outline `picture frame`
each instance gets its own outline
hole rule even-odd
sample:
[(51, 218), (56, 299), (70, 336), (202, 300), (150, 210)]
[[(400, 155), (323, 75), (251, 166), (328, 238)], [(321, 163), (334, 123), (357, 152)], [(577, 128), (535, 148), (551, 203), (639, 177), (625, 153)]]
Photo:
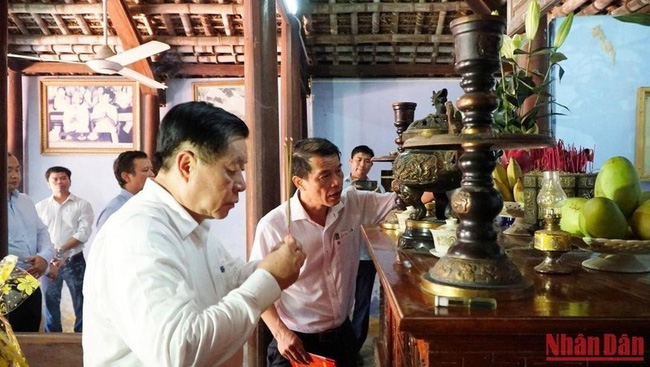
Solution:
[(231, 79), (222, 81), (197, 82), (193, 83), (193, 101), (202, 101), (210, 103), (227, 111), (232, 113), (241, 119), (245, 121), (245, 104), (244, 79)]
[(650, 181), (650, 139), (647, 134), (650, 134), (650, 87), (643, 87), (638, 89), (637, 98), (637, 109), (636, 130), (635, 143), (636, 141), (635, 152), (635, 165), (640, 179), (644, 181)]
[(72, 79), (40, 79), (40, 118), (41, 154), (111, 154), (140, 149), (140, 101), (139, 88), (136, 82), (123, 79), (93, 78)]

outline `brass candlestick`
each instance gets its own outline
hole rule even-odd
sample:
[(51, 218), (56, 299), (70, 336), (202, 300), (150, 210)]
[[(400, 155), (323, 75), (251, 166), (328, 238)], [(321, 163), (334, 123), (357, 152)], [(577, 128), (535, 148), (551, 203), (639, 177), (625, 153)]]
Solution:
[(494, 75), (500, 67), (499, 49), (505, 26), (503, 19), (495, 16), (471, 15), (454, 20), (450, 25), (455, 38), (456, 71), (462, 76), (461, 85), (465, 93), (457, 101), (458, 109), (464, 113), (462, 130), (458, 139), (464, 151), (458, 162), (462, 173), (461, 188), (452, 197), (451, 204), (460, 219), (457, 240), (448, 251), (424, 277), (423, 289), (435, 294), (453, 296), (490, 297), (500, 299), (513, 299), (525, 297), (531, 294), (532, 282), (527, 281), (497, 242), (497, 232), (492, 222), (501, 210), (503, 204), (500, 196), (494, 187), (491, 175), (496, 163), (493, 147), (496, 135), (492, 128), (492, 113), (497, 107), (497, 98), (492, 92), (495, 82)]
[(402, 134), (414, 120), (414, 112), (416, 108), (417, 104), (412, 102), (397, 102), (392, 105), (394, 112), (394, 118), (395, 120), (394, 125), (396, 126), (398, 135), (395, 141), (399, 153), (404, 152)]

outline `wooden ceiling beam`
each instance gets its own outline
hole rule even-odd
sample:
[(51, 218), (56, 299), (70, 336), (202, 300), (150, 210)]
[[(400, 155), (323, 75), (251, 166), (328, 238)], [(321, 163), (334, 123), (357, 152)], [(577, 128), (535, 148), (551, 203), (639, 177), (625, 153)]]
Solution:
[(375, 12), (394, 13), (407, 13), (449, 11), (463, 11), (470, 10), (470, 6), (464, 1), (457, 1), (442, 3), (438, 2), (432, 3), (384, 3), (376, 1), (371, 3), (313, 3), (305, 4), (305, 13), (313, 14), (322, 14), (359, 13), (371, 13)]
[(453, 43), (454, 39), (453, 35), (434, 35), (422, 34), (418, 35), (410, 34), (382, 34), (346, 35), (341, 34), (337, 35), (313, 35), (308, 37), (307, 41), (310, 45), (317, 44), (353, 44), (376, 43), (433, 43), (437, 42), (448, 43)]
[(83, 75), (92, 74), (96, 74), (84, 64), (73, 64), (54, 62), (35, 62), (24, 67), (21, 71), (25, 74), (52, 74), (56, 75), (65, 74)]
[(352, 78), (365, 77), (422, 77), (445, 76), (459, 76), (454, 70), (454, 65), (405, 64), (381, 64), (367, 65), (314, 65), (307, 68), (308, 74), (314, 77), (348, 77)]
[(244, 77), (244, 64), (235, 65), (213, 64), (182, 64), (178, 72), (179, 75), (188, 76), (217, 77)]
[[(13, 69), (19, 69), (27, 75), (99, 75), (95, 73), (84, 64), (70, 64), (54, 62), (37, 62), (28, 64), (23, 62), (12, 62)], [(188, 76), (219, 77), (244, 77), (244, 65), (206, 64), (182, 64), (178, 72), (179, 75)]]
[[(103, 36), (86, 36), (82, 35), (52, 36), (45, 37), (41, 36), (35, 36), (9, 35), (9, 43), (14, 45), (100, 45), (104, 43)], [(210, 37), (202, 36), (189, 37), (181, 36), (156, 36), (155, 40), (174, 46), (202, 46), (206, 47), (219, 46), (244, 46), (244, 36), (214, 36)], [(120, 38), (117, 36), (108, 36), (108, 46), (120, 46)], [(125, 50), (130, 48), (122, 41)], [(363, 36), (357, 36), (357, 41), (360, 39), (364, 40)]]
[[(134, 48), (143, 44), (142, 38), (136, 27), (128, 8), (124, 0), (112, 0), (107, 2), (107, 12), (115, 29), (119, 29), (118, 37), (121, 41), (123, 48), (127, 50)], [(132, 64), (128, 67), (152, 79), (156, 79), (148, 59), (143, 59)], [(143, 94), (158, 94), (157, 89), (140, 84), (140, 89)]]
[[(243, 14), (244, 5), (237, 4), (203, 4), (190, 3), (186, 4), (131, 4), (126, 6), (131, 14), (167, 14), (171, 15), (184, 14), (195, 14), (216, 15), (224, 13), (229, 14)], [(81, 3), (59, 4), (29, 3), (19, 3), (9, 4), (9, 14), (16, 13), (27, 13), (50, 14), (68, 15), (73, 14), (81, 15), (86, 14), (102, 14), (102, 4), (101, 3)], [(115, 0), (111, 0), (107, 2), (109, 6)]]

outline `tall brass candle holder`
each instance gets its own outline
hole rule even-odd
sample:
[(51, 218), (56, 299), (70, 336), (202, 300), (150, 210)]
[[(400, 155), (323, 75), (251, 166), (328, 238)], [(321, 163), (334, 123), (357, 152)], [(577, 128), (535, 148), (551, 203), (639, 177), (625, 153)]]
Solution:
[[(502, 19), (496, 16), (472, 15), (454, 20), (450, 25), (455, 38), (456, 71), (462, 76), (461, 85), (465, 93), (457, 101), (458, 109), (463, 112), (463, 127), (460, 135), (445, 141), (429, 142), (440, 146), (458, 144), (465, 150), (458, 160), (462, 173), (461, 188), (451, 198), (452, 209), (458, 214), (460, 222), (457, 232), (457, 240), (449, 250), (423, 278), (422, 287), (427, 291), (438, 295), (480, 297), (491, 297), (499, 299), (517, 299), (532, 295), (532, 282), (527, 281), (497, 242), (497, 231), (494, 226), (494, 220), (503, 207), (501, 197), (493, 186), (491, 174), (496, 164), (494, 149), (499, 149), (511, 143), (505, 138), (497, 135), (492, 128), (492, 113), (497, 107), (497, 97), (492, 93), (495, 83), (494, 75), (500, 68), (499, 50), (505, 25)], [(532, 138), (531, 145), (543, 145), (539, 138)], [(518, 145), (527, 144), (525, 139), (519, 141)], [(419, 145), (425, 142), (410, 142)]]

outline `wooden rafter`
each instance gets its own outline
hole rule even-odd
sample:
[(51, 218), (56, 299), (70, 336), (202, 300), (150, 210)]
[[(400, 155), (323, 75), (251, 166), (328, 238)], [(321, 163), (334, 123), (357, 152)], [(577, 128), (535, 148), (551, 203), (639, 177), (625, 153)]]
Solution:
[(46, 23), (39, 14), (31, 14), (31, 16), (34, 20), (43, 34), (47, 36), (51, 35), (51, 33), (47, 24)]
[(232, 26), (230, 20), (229, 14), (224, 13), (220, 14), (224, 29), (224, 31), (226, 36), (232, 36), (233, 31), (232, 30)]
[(23, 35), (30, 35), (30, 32), (21, 20), (16, 14), (9, 14), (9, 18), (18, 28)]
[[(338, 18), (336, 13), (332, 13), (329, 15), (330, 21), (330, 34), (333, 35), (337, 35), (338, 33)], [(330, 4), (334, 3), (337, 1), (335, 0), (329, 0)]]
[(612, 15), (619, 15), (633, 13), (649, 5), (650, 5), (650, 0), (631, 0), (623, 4), (623, 5), (612, 11)]
[[(438, 15), (435, 32), (436, 35), (441, 35), (443, 31), (445, 23), (447, 11), (441, 11)], [(431, 57), (431, 63), (436, 63), (439, 52), (440, 45), (438, 42), (434, 42)], [(445, 2), (448, 0), (442, 0), (441, 1)]]
[(52, 16), (55, 22), (61, 31), (63, 35), (67, 35), (71, 33), (67, 27), (67, 26), (63, 20), (60, 15), (54, 14)]
[(186, 36), (190, 37), (194, 36), (193, 28), (192, 25), (191, 20), (188, 14), (179, 14), (184, 31)]
[[(380, 29), (380, 11), (376, 10), (372, 12), (372, 34), (378, 34)], [(375, 1), (373, 2), (378, 4), (381, 0), (372, 0)]]
[(90, 29), (85, 20), (83, 16), (79, 14), (75, 14), (74, 17), (75, 20), (79, 26), (81, 30), (84, 35), (91, 35), (92, 33), (91, 29)]
[[(112, 0), (107, 2), (107, 12), (115, 28), (121, 31), (117, 33), (125, 50), (139, 46), (143, 43), (142, 38), (138, 32), (124, 0)], [(155, 79), (153, 72), (148, 60), (140, 60), (130, 65), (130, 68), (150, 78)], [(157, 94), (157, 90), (141, 84), (140, 89), (143, 94)]]
[(162, 14), (161, 17), (164, 26), (167, 31), (168, 36), (176, 36), (176, 34), (171, 17), (169, 14)]

